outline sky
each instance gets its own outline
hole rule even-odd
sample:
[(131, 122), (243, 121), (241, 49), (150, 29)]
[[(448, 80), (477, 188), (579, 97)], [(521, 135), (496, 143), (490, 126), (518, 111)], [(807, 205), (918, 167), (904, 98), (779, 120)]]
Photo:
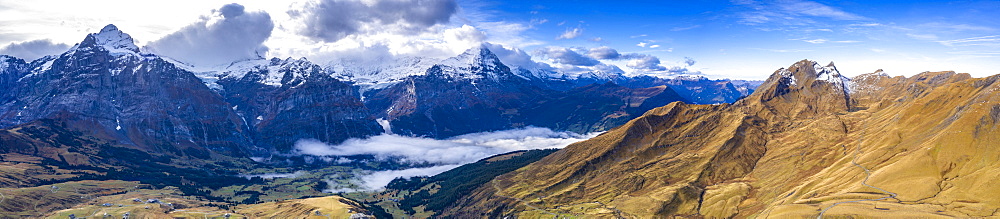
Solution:
[(803, 59), (809, 59), (825, 64), (832, 61), (844, 75), (851, 76), (883, 69), (887, 74), (909, 76), (925, 71), (958, 71), (981, 77), (1000, 73), (1000, 1), (810, 1), (806, 0), (660, 1), (543, 1), (433, 0), (398, 1), (392, 0), (301, 0), (289, 1), (255, 0), (234, 2), (209, 0), (145, 1), (116, 0), (74, 1), (37, 0), (33, 1), (0, 0), (0, 53), (28, 59), (59, 53), (108, 24), (113, 24), (134, 38), (143, 51), (170, 57), (196, 65), (218, 65), (237, 60), (259, 57), (305, 57), (315, 62), (326, 63), (348, 59), (414, 56), (444, 58), (456, 55), (469, 48), (486, 43), (506, 64), (571, 73), (597, 71), (664, 76), (701, 75), (711, 78), (764, 79), (776, 70)]

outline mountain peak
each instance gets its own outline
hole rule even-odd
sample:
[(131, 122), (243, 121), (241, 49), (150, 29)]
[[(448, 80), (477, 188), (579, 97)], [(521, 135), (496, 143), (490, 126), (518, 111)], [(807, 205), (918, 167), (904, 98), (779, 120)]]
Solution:
[(491, 78), (499, 78), (502, 72), (510, 73), (510, 69), (500, 61), (499, 57), (489, 50), (486, 45), (481, 45), (471, 48), (459, 55), (445, 60), (439, 64), (444, 74), (462, 78), (481, 78), (484, 76)]
[(457, 56), (445, 60), (442, 64), (445, 64), (457, 67), (464, 64), (466, 65), (485, 64), (501, 64), (499, 59), (492, 51), (488, 49), (486, 45), (481, 44), (465, 51)]
[(848, 110), (850, 106), (853, 83), (850, 79), (840, 74), (832, 63), (825, 66), (810, 60), (802, 60), (786, 68), (779, 69), (756, 90), (748, 99), (753, 99), (758, 101), (791, 117), (824, 115), (835, 112), (843, 112)]
[(100, 30), (100, 32), (88, 34), (84, 41), (80, 43), (80, 47), (102, 46), (110, 52), (139, 52), (139, 48), (134, 43), (133, 37), (121, 31), (113, 24), (109, 24)]
[(801, 82), (823, 81), (834, 84), (836, 87), (847, 88), (843, 85), (850, 83), (850, 79), (840, 74), (833, 62), (831, 62), (825, 66), (820, 65), (818, 62), (809, 60), (802, 60), (786, 68), (779, 69), (772, 77), (780, 77), (785, 79), (786, 83), (793, 87), (801, 85), (806, 86)]

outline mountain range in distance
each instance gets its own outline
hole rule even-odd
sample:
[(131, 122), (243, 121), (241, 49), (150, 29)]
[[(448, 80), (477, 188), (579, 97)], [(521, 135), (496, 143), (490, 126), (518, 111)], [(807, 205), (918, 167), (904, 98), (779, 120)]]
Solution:
[[(258, 204), (267, 201), (322, 195), (329, 183), (337, 175), (425, 166), (430, 164), (385, 160), (370, 156), (340, 157), (359, 162), (338, 163), (341, 159), (297, 154), (294, 147), (299, 140), (312, 139), (331, 144), (388, 133), (440, 139), (466, 134), (529, 127), (584, 133), (606, 131), (657, 107), (676, 101), (695, 103), (724, 103), (740, 99), (755, 88), (754, 82), (735, 84), (727, 80), (712, 80), (702, 77), (667, 79), (599, 72), (573, 77), (506, 66), (485, 44), (445, 60), (404, 60), (379, 66), (352, 66), (342, 63), (324, 67), (304, 59), (262, 59), (241, 61), (217, 68), (201, 68), (140, 50), (129, 35), (110, 24), (97, 33), (90, 34), (66, 52), (29, 61), (0, 55), (0, 129), (4, 165), (19, 171), (4, 173), (3, 187), (16, 188), (66, 183), (81, 187), (93, 180), (126, 180), (150, 185), (152, 189), (176, 188), (175, 192), (227, 203)], [(289, 181), (239, 177), (249, 172), (293, 171), (310, 170), (318, 173)], [(18, 205), (7, 209), (5, 215), (42, 216), (49, 212), (34, 212), (15, 202), (6, 203)], [(86, 203), (92, 199), (51, 201), (53, 210)], [(298, 186), (298, 192), (279, 189)]]
[[(0, 102), (0, 126), (9, 127), (60, 114), (87, 128), (88, 134), (106, 136), (143, 149), (181, 154), (188, 148), (237, 155), (261, 156), (274, 152), (287, 152), (297, 139), (310, 138), (332, 143), (391, 131), (398, 134), (444, 138), (468, 133), (534, 126), (580, 132), (600, 131), (619, 125), (645, 111), (669, 102), (716, 103), (731, 102), (749, 93), (755, 87), (753, 83), (734, 84), (727, 81), (701, 78), (663, 79), (651, 77), (633, 77), (597, 72), (577, 78), (542, 78), (521, 68), (511, 70), (483, 45), (419, 71), (418, 64), (407, 71), (395, 72), (379, 68), (370, 72), (355, 71), (348, 77), (303, 59), (263, 59), (237, 62), (219, 69), (201, 70), (167, 58), (141, 52), (129, 36), (110, 24), (64, 53), (28, 62), (12, 57), (4, 57), (3, 86), (8, 88)], [(545, 121), (532, 120), (535, 112), (549, 112)], [(583, 114), (563, 108), (557, 110), (550, 107), (574, 107)], [(387, 121), (388, 130), (378, 124), (379, 119)]]
[[(0, 55), (0, 151), (3, 155), (0, 182), (6, 202), (0, 202), (4, 217), (65, 217), (99, 211), (153, 217), (195, 217), (191, 213), (261, 217), (292, 215), (461, 218), (546, 217), (693, 218), (908, 217), (992, 217), (1000, 205), (990, 182), (997, 180), (997, 126), (1000, 116), (997, 76), (978, 78), (952, 72), (926, 72), (910, 77), (891, 77), (879, 71), (848, 78), (833, 65), (803, 60), (776, 71), (765, 81), (735, 81), (690, 77), (669, 79), (596, 72), (575, 77), (505, 65), (485, 44), (444, 60), (402, 58), (377, 65), (339, 63), (322, 66), (303, 59), (263, 59), (242, 61), (216, 68), (202, 68), (141, 51), (117, 26), (109, 25), (62, 54), (29, 61)], [(385, 134), (443, 139), (466, 134), (536, 126), (580, 133), (605, 132), (562, 149), (519, 151), (496, 155), (432, 176), (395, 179), (381, 191), (323, 193), (334, 184), (348, 184), (357, 173), (427, 167), (435, 164), (397, 161), (370, 156), (348, 157), (362, 162), (338, 163), (338, 159), (294, 154), (297, 140), (312, 139), (331, 144)], [(290, 176), (261, 177), (274, 172), (295, 172)], [(30, 203), (28, 197), (48, 204)]]

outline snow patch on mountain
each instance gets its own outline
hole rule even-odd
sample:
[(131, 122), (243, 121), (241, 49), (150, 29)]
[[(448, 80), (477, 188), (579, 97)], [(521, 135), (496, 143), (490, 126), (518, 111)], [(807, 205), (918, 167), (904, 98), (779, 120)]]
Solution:
[(788, 79), (790, 87), (791, 86), (797, 86), (797, 79), (793, 76), (792, 72), (785, 68), (780, 68), (778, 74), (784, 78)]
[(333, 76), (339, 80), (353, 82), (357, 85), (364, 86), (383, 87), (400, 82), (406, 77), (426, 74), (427, 69), (431, 68), (439, 60), (435, 59), (411, 56), (381, 56), (368, 59), (342, 59), (331, 62), (327, 66), (328, 70), (335, 72)]
[(139, 52), (139, 48), (135, 45), (132, 36), (121, 31), (113, 24), (109, 24), (103, 28), (97, 33), (88, 34), (88, 38), (92, 37), (94, 40), (94, 44), (101, 46), (113, 54), (133, 54)]
[(851, 90), (850, 88), (852, 83), (850, 78), (841, 75), (832, 62), (826, 66), (822, 66), (814, 61), (812, 62), (814, 70), (816, 73), (816, 80), (826, 81), (843, 90), (846, 94), (850, 94)]
[(441, 70), (441, 74), (456, 78), (479, 79), (486, 77), (495, 79), (501, 77), (497, 73), (501, 72), (502, 68), (506, 66), (501, 62), (497, 56), (484, 46), (472, 48), (455, 57), (449, 58), (441, 62), (437, 65)]
[[(216, 91), (222, 89), (221, 85), (217, 84), (217, 81), (228, 78), (235, 79), (239, 79), (243, 78), (250, 73), (256, 73), (261, 74), (259, 81), (260, 83), (271, 86), (283, 86), (285, 74), (292, 74), (292, 79), (304, 79), (314, 73), (317, 73), (330, 76), (332, 73), (304, 58), (294, 59), (290, 57), (282, 60), (277, 58), (267, 59), (256, 59), (239, 61), (231, 63), (227, 65), (203, 67), (191, 65), (177, 60), (164, 57), (164, 59), (183, 69), (192, 72), (208, 86)], [(298, 80), (296, 84), (290, 86), (296, 86), (305, 82), (305, 80)]]

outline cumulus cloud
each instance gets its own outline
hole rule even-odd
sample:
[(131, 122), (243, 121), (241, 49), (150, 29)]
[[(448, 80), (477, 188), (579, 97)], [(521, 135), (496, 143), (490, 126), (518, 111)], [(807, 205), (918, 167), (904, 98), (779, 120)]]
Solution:
[(588, 51), (587, 55), (593, 58), (598, 59), (619, 59), (622, 55), (616, 50), (612, 48), (606, 46), (603, 46), (599, 47), (592, 48)]
[(687, 57), (683, 58), (686, 60), (683, 62), (689, 66), (693, 66), (696, 62), (693, 58)]
[[(637, 74), (670, 77), (671, 76), (682, 75), (701, 74), (700, 72), (691, 70), (686, 68), (695, 64), (695, 60), (689, 57), (680, 62), (682, 66), (676, 66), (664, 65), (658, 57), (649, 54), (633, 53), (622, 53), (613, 48), (604, 46), (587, 49), (581, 48), (572, 48), (550, 47), (537, 50), (536, 55), (546, 58), (555, 63), (559, 70), (571, 76), (576, 74), (590, 72), (600, 72), (620, 74), (626, 74), (623, 70), (616, 65), (604, 63), (601, 61), (625, 61), (625, 66), (631, 69), (633, 74)], [(581, 52), (587, 55), (580, 55)]]
[(527, 69), (548, 70), (552, 70), (552, 67), (547, 64), (535, 62), (529, 54), (519, 48), (513, 47), (507, 47), (499, 44), (483, 43), (488, 49), (496, 55), (506, 65), (512, 67), (519, 67)]
[(535, 54), (550, 59), (555, 63), (571, 65), (578, 66), (594, 66), (602, 63), (598, 60), (581, 54), (568, 48), (560, 47), (544, 47), (546, 48), (541, 48), (535, 51)]
[(662, 71), (667, 70), (666, 67), (660, 65), (660, 60), (656, 57), (651, 55), (635, 54), (633, 59), (629, 61), (626, 66), (635, 69), (639, 70), (658, 71)]
[(579, 28), (573, 28), (571, 29), (567, 29), (564, 33), (557, 37), (556, 38), (557, 40), (564, 39), (573, 39), (582, 35), (583, 29)]
[(561, 148), (573, 143), (595, 137), (598, 133), (582, 135), (570, 132), (557, 132), (546, 128), (529, 127), (518, 129), (468, 134), (441, 140), (436, 139), (385, 134), (364, 139), (350, 139), (338, 145), (329, 145), (319, 141), (310, 139), (299, 140), (295, 145), (295, 154), (330, 157), (358, 155), (373, 155), (378, 159), (386, 160), (391, 159), (401, 162), (419, 164), (426, 163), (435, 165), (431, 167), (413, 168), (400, 170), (380, 171), (364, 173), (357, 177), (365, 190), (379, 189), (386, 186), (393, 178), (434, 175), (449, 170), (462, 164), (471, 163), (493, 155), (520, 150), (555, 148)]
[(145, 50), (195, 65), (218, 65), (244, 59), (250, 59), (264, 57), (269, 49), (262, 44), (271, 36), (274, 25), (269, 14), (263, 11), (247, 12), (242, 5), (231, 3), (213, 11), (213, 15), (203, 17), (198, 21), (147, 45)]
[(399, 33), (413, 33), (423, 31), (435, 25), (447, 23), (457, 11), (457, 3), (452, 0), (432, 0), (398, 1), (391, 0), (377, 1), (342, 0), (320, 0), (320, 1), (306, 3), (302, 10), (293, 10), (288, 12), (291, 17), (302, 21), (304, 25), (298, 28), (299, 33), (315, 40), (330, 42), (338, 41), (353, 34), (382, 32)]
[(53, 55), (62, 53), (68, 50), (69, 45), (60, 43), (54, 43), (48, 39), (44, 39), (40, 40), (36, 40), (23, 42), (14, 42), (0, 48), (0, 54), (8, 55), (31, 61), (47, 55)]

